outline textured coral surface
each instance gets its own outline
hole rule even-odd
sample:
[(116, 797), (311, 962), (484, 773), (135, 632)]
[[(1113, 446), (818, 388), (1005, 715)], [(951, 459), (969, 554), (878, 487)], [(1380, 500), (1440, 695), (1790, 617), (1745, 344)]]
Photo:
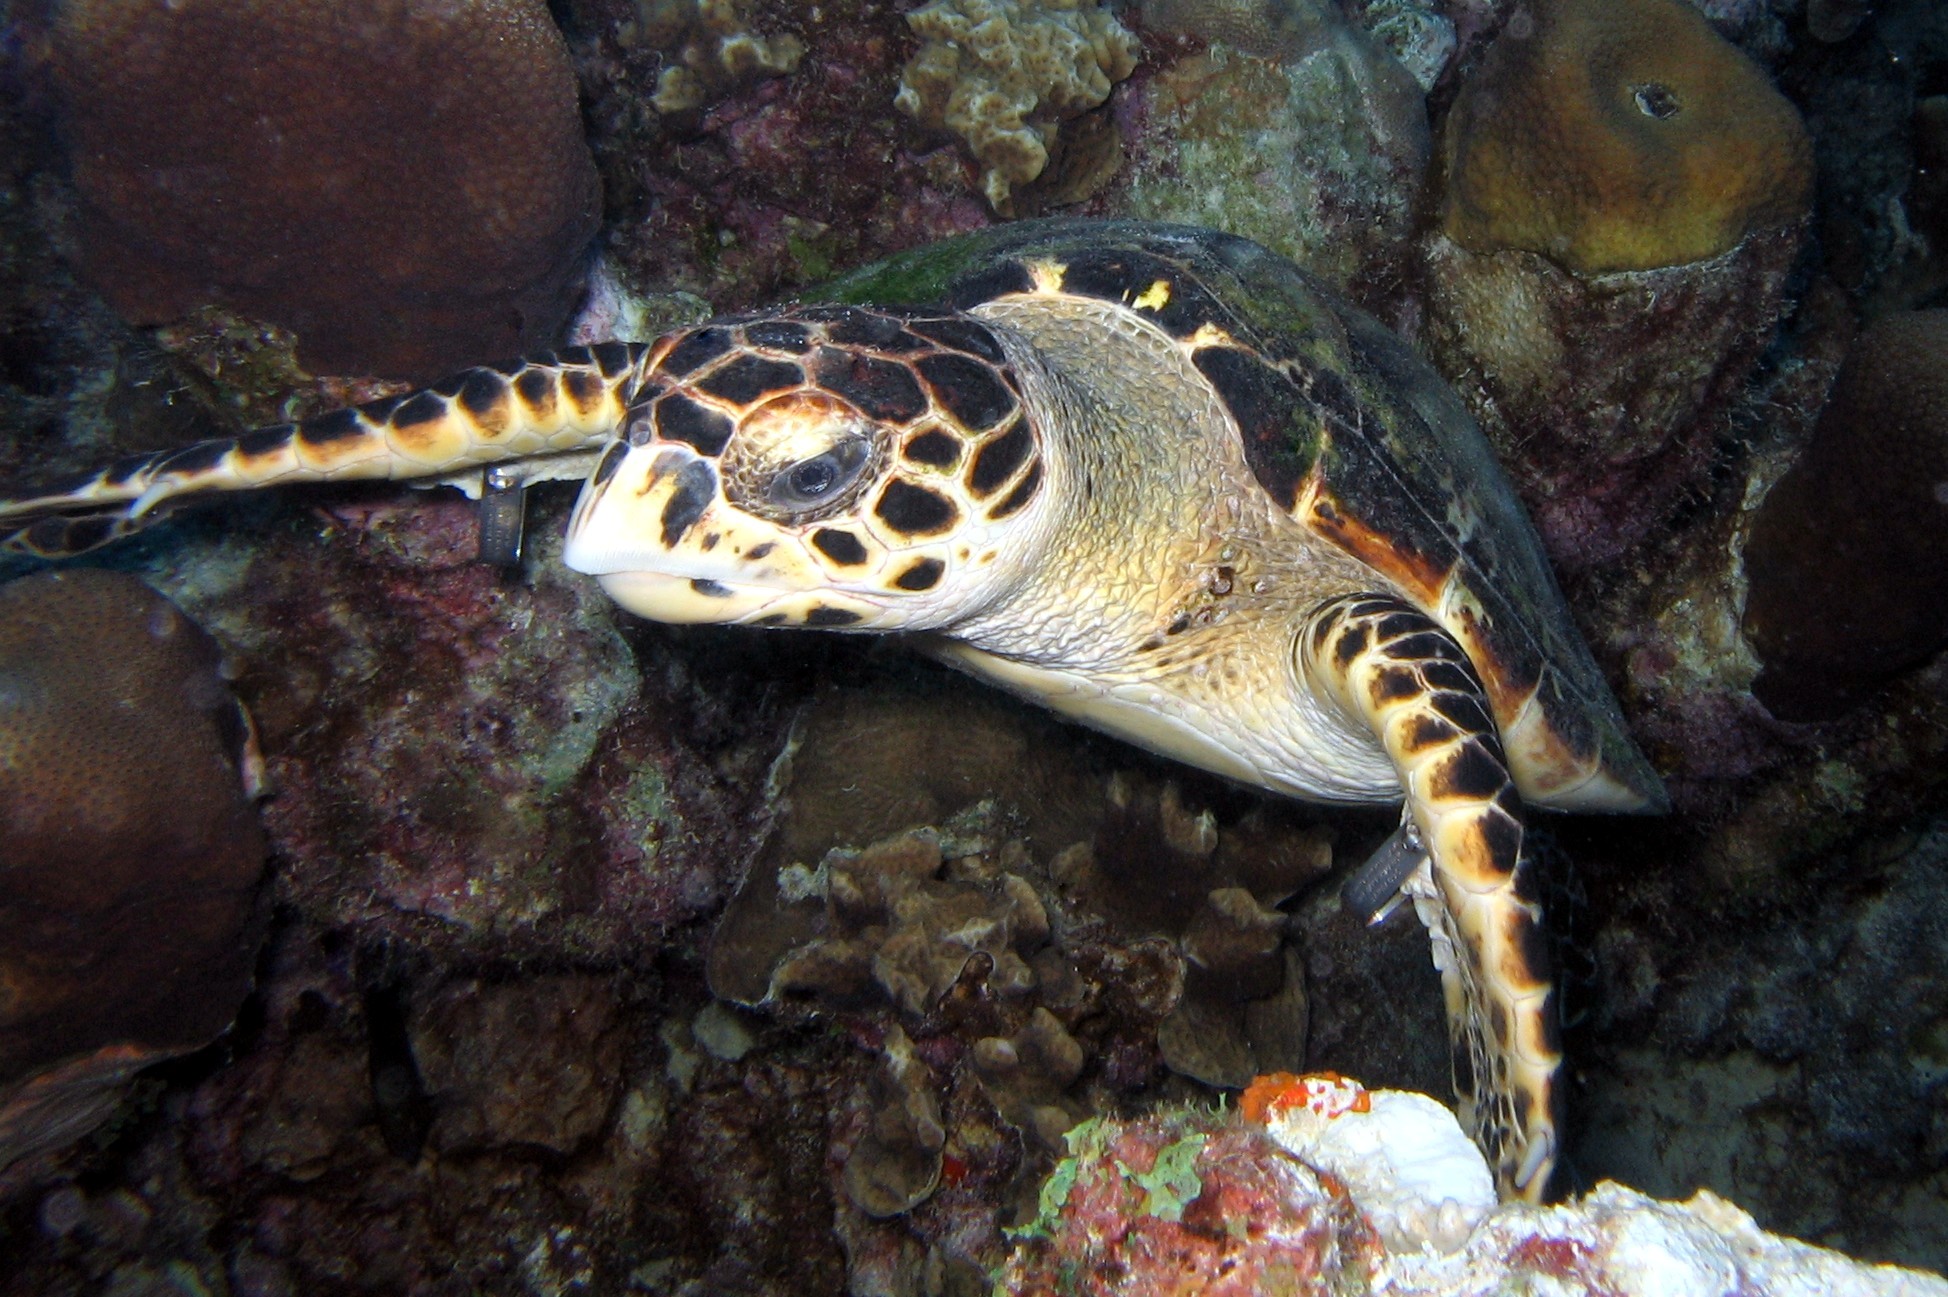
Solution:
[(1750, 60), (1718, 36), (1683, 0), (1543, 0), (1515, 9), (1496, 43), (1454, 104), (1447, 121), (1442, 216), (1445, 233), (1471, 252), (1519, 249), (1545, 254), (1576, 273), (1640, 270), (1704, 260), (1725, 253), (1752, 232), (1792, 223), (1804, 212), (1811, 186), (1811, 149), (1797, 113)]
[(1559, 569), (1573, 570), (1612, 563), (1657, 540), (1684, 499), (1697, 493), (1716, 453), (1723, 421), (1772, 335), (1800, 240), (1797, 228), (1754, 236), (1722, 256), (1684, 266), (1580, 276), (1537, 253), (1519, 250), (1473, 253), (1438, 232), (1422, 245), (1428, 281), (1426, 344), (1503, 456)]
[(1524, 490), (1555, 561), (1569, 569), (1612, 563), (1662, 530), (1680, 501), (1698, 490), (1726, 413), (1774, 330), (1810, 203), (1812, 150), (1797, 110), (1746, 55), (1723, 39), (1682, 0), (1636, 0), (1620, 5), (1551, 0), (1514, 7), (1492, 45), (1462, 81), (1444, 126), (1439, 226), (1423, 239), (1428, 348), (1462, 392)]
[(0, 1169), (36, 1142), (4, 1109), (24, 1098), (18, 1083), (55, 1064), (106, 1051), (121, 1071), (204, 1044), (228, 1023), (247, 989), (259, 927), (252, 921), (265, 841), (247, 797), (247, 730), (220, 672), (216, 645), (155, 592), (126, 574), (77, 571), (28, 577), (0, 586), (0, 987)]
[(181, 6), (153, 0), (83, 0), (61, 5), (53, 39), (75, 185), (82, 199), (81, 250), (92, 283), (129, 319), (146, 324), (171, 321), (216, 302), (296, 330), (306, 362), (321, 370), (431, 379), (452, 368), (549, 344), (575, 298), (582, 252), (600, 217), (599, 189), (577, 112), (574, 75), (561, 37), (540, 0), (502, 0), (459, 6), (420, 0), (297, 3), (211, 0)]
[(1380, 1251), (1378, 1240), (1343, 1193), (1287, 1154), (1262, 1132), (1193, 1113), (1169, 1113), (1132, 1124), (1094, 1123), (1073, 1133), (1070, 1155), (1041, 1190), (1041, 1214), (998, 1275), (1003, 1291), (1141, 1295), (1195, 1292), (1215, 1297), (1241, 1297), (1268, 1292), (1324, 1295), (1363, 1291), (1372, 1279)]
[(1424, 96), (1406, 69), (1361, 30), (1332, 11), (1297, 6), (1293, 19), (1308, 18), (1300, 32), (1283, 25), (1262, 29), (1273, 6), (1151, 5), (1144, 8), (1145, 19), (1164, 32), (1203, 34), (1211, 45), (1170, 61), (1131, 90), (1131, 108), (1145, 123), (1133, 140), (1127, 176), (1106, 201), (1115, 214), (1216, 226), (1263, 243), (1343, 287), (1365, 304), (1378, 308), (1397, 287), (1431, 149)]
[(907, 22), (924, 43), (904, 68), (895, 105), (930, 128), (948, 130), (963, 138), (984, 167), (981, 189), (998, 212), (1013, 214), (1012, 190), (1039, 177), (1049, 160), (1049, 145), (1060, 122), (1099, 106), (1136, 65), (1137, 43), (1110, 11), (1085, 0), (1058, 0), (1038, 5), (1009, 0), (934, 0), (907, 15)]

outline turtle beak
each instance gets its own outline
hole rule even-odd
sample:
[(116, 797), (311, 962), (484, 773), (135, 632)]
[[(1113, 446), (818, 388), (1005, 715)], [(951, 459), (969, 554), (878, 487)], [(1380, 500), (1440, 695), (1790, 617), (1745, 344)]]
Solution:
[(585, 484), (569, 524), (562, 560), (570, 569), (595, 576), (614, 601), (635, 614), (664, 622), (725, 622), (749, 613), (756, 592), (744, 596), (714, 579), (713, 565), (685, 543), (703, 524), (718, 502), (718, 474), (713, 464), (686, 447), (665, 443), (635, 446), (620, 440), (610, 446)]
[(685, 448), (658, 443), (636, 448), (621, 440), (609, 446), (585, 485), (568, 527), (563, 559), (570, 569), (597, 576), (632, 570), (673, 571), (680, 563), (680, 547), (717, 500), (718, 475), (713, 465)]
[[(562, 560), (570, 569), (596, 577), (607, 595), (626, 611), (651, 620), (677, 624), (750, 622), (805, 624), (815, 608), (829, 610), (847, 601), (812, 587), (807, 574), (788, 572), (791, 548), (777, 545), (774, 531), (753, 531), (750, 521), (720, 501), (720, 478), (714, 463), (681, 443), (656, 442), (637, 447), (618, 440), (605, 453), (586, 483), (569, 524)], [(865, 623), (873, 609), (865, 605), (848, 611), (848, 625)]]

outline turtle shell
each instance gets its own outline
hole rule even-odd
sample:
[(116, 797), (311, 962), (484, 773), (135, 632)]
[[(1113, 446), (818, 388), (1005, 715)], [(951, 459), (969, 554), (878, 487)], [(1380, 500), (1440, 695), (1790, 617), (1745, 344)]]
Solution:
[(1533, 529), (1477, 425), (1445, 382), (1398, 337), (1287, 260), (1247, 240), (1205, 229), (1151, 223), (1057, 220), (1010, 224), (892, 257), (822, 287), (816, 300), (888, 306), (945, 306), (962, 310), (1060, 278), (1060, 290), (1112, 301), (1141, 312), (1182, 343), (1229, 410), (1257, 485), (1297, 520), (1370, 568), (1386, 587), (1422, 608), (1456, 637), (1481, 674), (1521, 792), (1536, 804), (1567, 809), (1625, 811), (1663, 808), (1659, 780), (1629, 739), (1619, 708), (1571, 618)]

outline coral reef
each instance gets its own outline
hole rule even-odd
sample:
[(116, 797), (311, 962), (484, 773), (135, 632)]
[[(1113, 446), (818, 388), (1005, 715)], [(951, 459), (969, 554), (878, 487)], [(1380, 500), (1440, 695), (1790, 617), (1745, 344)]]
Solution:
[(907, 23), (923, 42), (903, 70), (895, 105), (926, 127), (959, 135), (984, 167), (980, 188), (997, 212), (1011, 215), (1013, 190), (1037, 178), (1048, 164), (1050, 144), (1063, 121), (1097, 108), (1135, 67), (1139, 45), (1111, 12), (1090, 0), (1050, 0), (1036, 5), (1017, 0), (934, 0), (906, 14)]
[(447, 1153), (503, 1146), (526, 1146), (563, 1156), (575, 1153), (604, 1130), (620, 1092), (623, 1039), (614, 985), (607, 979), (581, 974), (548, 974), (498, 986), (470, 979), (451, 981), (409, 1008), (406, 1025), (411, 1058), (434, 1116), (428, 1133), (432, 1147)]
[[(1781, 61), (1780, 78), (1798, 100), (1812, 136), (1818, 168), (1819, 202), (1816, 222), (1823, 269), (1872, 313), (1948, 304), (1938, 297), (1948, 279), (1939, 214), (1939, 186), (1942, 128), (1927, 102), (1942, 93), (1940, 69), (1948, 55), (1948, 13), (1928, 0), (1892, 0), (1873, 6), (1871, 18), (1852, 37), (1836, 44), (1804, 40)], [(1862, 15), (1857, 4), (1808, 5), (1807, 25), (1813, 25), (1815, 7)]]
[(1140, 0), (1134, 7), (1146, 31), (1168, 33), (1226, 47), (1273, 61), (1298, 59), (1330, 42), (1346, 22), (1336, 6), (1314, 0)]
[[(776, 966), (766, 998), (814, 995), (842, 1005), (874, 987), (905, 1013), (920, 1016), (937, 1005), (976, 957), (984, 955), (990, 983), (1003, 995), (1027, 990), (1036, 982), (1027, 960), (1049, 936), (1048, 916), (1032, 888), (1015, 873), (1002, 872), (991, 887), (972, 879), (940, 879), (943, 858), (938, 834), (920, 830), (873, 844), (855, 855), (836, 848), (821, 865), (831, 940), (792, 950)], [(817, 890), (817, 878), (801, 885)]]
[[(266, 808), (267, 824), (287, 866), (278, 879), (281, 899), (326, 923), (375, 924), (411, 941), (488, 954), (612, 955), (721, 902), (742, 872), (733, 844), (749, 834), (777, 722), (766, 707), (741, 704), (734, 717), (683, 702), (689, 666), (651, 646), (640, 659), (597, 593), (564, 577), (554, 557), (559, 530), (544, 507), (535, 514), (533, 576), (513, 579), (472, 563), (476, 524), (465, 501), (378, 503), (355, 494), (338, 499), (318, 522), (251, 540), (233, 568), (206, 569), (197, 584), (170, 573), (171, 588), (233, 648), (281, 795)], [(647, 679), (669, 706), (641, 696)]]
[[(878, 1059), (840, 1144), (845, 1199), (862, 1217), (841, 1226), (860, 1277), (918, 1264), (912, 1249), (952, 1218), (965, 1238), (992, 1237), (1026, 1177), (1048, 1164), (1071, 1126), (1159, 1083), (1166, 1069), (1213, 1085), (1242, 1085), (1258, 1066), (1301, 1066), (1309, 1013), (1302, 958), (1286, 944), (1286, 917), (1270, 906), (1322, 877), (1331, 862), (1324, 836), (1279, 813), (1198, 810), (1178, 788), (1126, 770), (1105, 778), (1101, 741), (962, 685), (890, 678), (869, 692), (829, 690), (804, 714), (778, 776), (783, 810), (770, 844), (714, 932), (708, 972), (714, 991), (779, 1023), (840, 1023)], [(1000, 1141), (1007, 1160), (976, 1153)], [(916, 1210), (926, 1224), (885, 1219)], [(863, 849), (841, 845), (883, 831)]]
[(1425, 91), (1434, 88), (1454, 58), (1458, 45), (1455, 22), (1443, 11), (1444, 6), (1427, 4), (1424, 0), (1367, 0), (1361, 16), (1362, 22), (1375, 38), (1399, 60)]
[(1259, 1079), (1244, 1094), (1240, 1109), (1248, 1119), (1266, 1122), (1279, 1142), (1308, 1165), (1343, 1183), (1390, 1252), (1416, 1252), (1429, 1248), (1446, 1254), (1460, 1249), (1497, 1204), (1497, 1195), (1481, 1154), (1461, 1128), (1452, 1111), (1422, 1093), (1393, 1090), (1368, 1091), (1357, 1082), (1329, 1073), (1299, 1077), (1283, 1074)]
[(1719, 418), (1739, 395), (1781, 311), (1787, 273), (1800, 243), (1795, 230), (1755, 236), (1720, 258), (1683, 267), (1580, 278), (1525, 251), (1475, 255), (1437, 234), (1424, 245), (1424, 265), (1432, 283), (1425, 343), (1497, 447), (1558, 568), (1570, 572), (1616, 562), (1640, 548), (1698, 486), (1713, 453)]
[[(1702, 1183), (1751, 1211), (1769, 1228), (1816, 1238), (1830, 1246), (1939, 1268), (1943, 1263), (1941, 1084), (1948, 1075), (1948, 988), (1936, 973), (1947, 938), (1948, 826), (1938, 816), (1918, 827), (1793, 857), (1767, 843), (1759, 859), (1785, 861), (1777, 873), (1751, 882), (1774, 899), (1770, 907), (1703, 889), (1674, 898), (1646, 888), (1631, 897), (1599, 939), (1598, 1034), (1587, 1051), (1578, 1161), (1589, 1175), (1622, 1180), (1655, 1195), (1684, 1194)], [(1810, 816), (1791, 801), (1768, 798), (1763, 816), (1832, 835), (1839, 811)], [(1713, 940), (1673, 939), (1650, 906), (1694, 910)], [(1888, 783), (1885, 773), (1868, 771), (1856, 787)], [(1940, 762), (1941, 746), (1907, 760)]]
[[(536, 564), (518, 575), (468, 568), (475, 524), (464, 506), (384, 489), (338, 489), (173, 521), (125, 555), (230, 650), (283, 790), (268, 810), (278, 907), (254, 995), (219, 1043), (124, 1085), (117, 1055), (57, 1078), (114, 1111), (92, 1137), (20, 1162), (0, 1186), (0, 1292), (536, 1292), (985, 1293), (1076, 1121), (1210, 1100), (1195, 1081), (1296, 1064), (1282, 1043), (1303, 1039), (1305, 1064), (1444, 1095), (1450, 1063), (1425, 937), (1405, 914), (1369, 930), (1320, 880), (1325, 840), (1295, 811), (1185, 775), (851, 643), (632, 627), (551, 565), (563, 500), (537, 491)], [(1574, 1164), (1679, 1199), (1703, 1183), (1781, 1229), (1868, 1256), (1943, 1266), (1943, 793), (1948, 790), (1948, 660), (1907, 669), (1820, 726), (1783, 724), (1753, 700), (1739, 551), (1750, 508), (1805, 444), (1857, 318), (1940, 304), (1948, 10), (1924, 0), (1816, 6), (1856, 30), (1837, 44), (1808, 33), (1808, 7), (1708, 0), (1705, 17), (1765, 66), (1806, 116), (1819, 157), (1819, 206), (1786, 328), (1770, 328), (1790, 227), (1691, 265), (1577, 276), (1542, 255), (1409, 243), (1421, 165), (1399, 147), (1421, 94), (1328, 4), (1173, 0), (1117, 10), (1144, 42), (1139, 64), (1100, 107), (1055, 125), (1048, 167), (1010, 196), (1022, 215), (1073, 201), (1104, 213), (1132, 194), (1278, 242), (1430, 342), (1455, 325), (1442, 257), (1486, 265), (1462, 324), (1539, 358), (1503, 391), (1476, 360), (1454, 369), (1569, 560), (1568, 593), (1680, 807), (1669, 821), (1535, 824), (1564, 983)], [(608, 195), (611, 289), (581, 323), (588, 339), (658, 329), (636, 302), (682, 320), (775, 298), (871, 256), (991, 221), (980, 161), (890, 105), (918, 38), (890, 4), (558, 0)], [(37, 104), (37, 3), (13, 6), (0, 35), (0, 479), (78, 467), (333, 398), (281, 332), (235, 309), (200, 311), (156, 337), (119, 323), (60, 263), (76, 210)], [(1575, 1228), (1490, 1222), (1478, 1251), (1385, 1263), (1434, 1287), (1623, 1288), (1597, 1225), (1651, 1240), (1693, 1286), (1764, 1288), (1751, 1256), (1799, 1258), (1714, 1199), (1657, 1207), (1607, 1188)], [(1503, 0), (1356, 0), (1345, 7), (1444, 109), (1516, 8)], [(902, 1009), (861, 958), (858, 997), (842, 1007), (820, 990), (755, 1008), (783, 951), (816, 945), (830, 853), (871, 901), (842, 916), (868, 945), (905, 923), (888, 978), (922, 1009)], [(803, 897), (738, 967), (758, 991), (714, 999), (705, 942), (780, 880)], [(859, 879), (860, 850), (930, 824), (943, 850), (931, 878)], [(1754, 376), (1724, 361), (1672, 457), (1655, 448), (1670, 396), (1741, 347), (1769, 348)], [(1209, 1182), (1183, 1132), (1138, 1177), (1153, 1208)], [(1355, 1181), (1368, 1133), (1335, 1121), (1327, 1133), (1363, 1150), (1337, 1171), (1386, 1243), (1410, 1238)], [(1387, 815), (1331, 814), (1338, 857), (1357, 861), (1395, 826)], [(739, 34), (804, 50), (790, 75), (726, 66)], [(1562, 399), (1549, 380), (1627, 371), (1609, 390), (1629, 418)], [(1587, 427), (1624, 440), (1626, 463), (1559, 432)], [(1537, 373), (1553, 409), (1510, 431)], [(1034, 932), (1003, 873), (1028, 883), (1049, 935)], [(1725, 1227), (1739, 1252), (1729, 1268), (1697, 1220)], [(796, 707), (796, 757), (765, 780)], [(703, 101), (669, 112), (681, 68)]]
[(896, 1025), (888, 1030), (884, 1044), (884, 1066), (872, 1086), (873, 1115), (865, 1132), (846, 1154), (844, 1184), (848, 1198), (871, 1217), (884, 1218), (904, 1213), (933, 1194), (941, 1178), (946, 1131), (930, 1073), (903, 1030)]
[(1175, 2), (1144, 6), (1145, 31), (1203, 36), (1210, 45), (1175, 58), (1133, 87), (1132, 111), (1144, 125), (1132, 141), (1126, 181), (1106, 199), (1115, 214), (1209, 225), (1255, 239), (1349, 290), (1365, 304), (1381, 307), (1404, 275), (1407, 243), (1431, 150), (1423, 93), (1410, 74), (1394, 58), (1328, 4), (1233, 5)]
[(416, 2), (156, 4), (146, 0), (84, 0), (62, 5), (52, 34), (75, 186), (81, 198), (80, 247), (89, 279), (131, 321), (161, 324), (213, 303), (295, 330), (304, 362), (314, 369), (426, 380), (486, 357), (548, 346), (576, 297), (583, 251), (600, 217), (599, 186), (582, 133), (573, 71), (560, 35), (541, 0), (503, 0), (461, 7)]
[[(1016, 715), (980, 697), (828, 698), (803, 721), (784, 791), (789, 807), (778, 836), (732, 903), (712, 940), (711, 977), (718, 994), (747, 1005), (802, 1002), (855, 1010), (891, 1001), (909, 1021), (928, 1017), (976, 960), (989, 990), (1077, 1021), (1085, 1002), (1120, 999), (1135, 1007), (1171, 1069), (1215, 1085), (1239, 1087), (1257, 1072), (1303, 1061), (1309, 1009), (1302, 967), (1285, 943), (1286, 917), (1271, 907), (1324, 875), (1332, 859), (1324, 835), (1260, 813), (1219, 827), (1212, 813), (1187, 810), (1176, 785), (1157, 787), (1123, 772), (1097, 784), (1065, 764), (1060, 749), (1031, 740), (1061, 727)], [(862, 849), (828, 845), (954, 810), (941, 829), (897, 832)], [(958, 736), (954, 756), (916, 766), (906, 745), (933, 746), (945, 716)], [(1117, 986), (1119, 965), (1164, 979), (1161, 990)], [(1006, 827), (1026, 811), (1023, 838)]]
[[(567, 0), (565, 21), (582, 75), (590, 132), (609, 205), (605, 257), (629, 292), (642, 296), (675, 292), (700, 295), (721, 311), (756, 306), (895, 248), (980, 227), (993, 219), (978, 186), (979, 166), (950, 138), (935, 139), (891, 105), (914, 40), (898, 14), (884, 6), (847, 2), (818, 6), (816, 24), (802, 5), (639, 4), (634, 0)], [(664, 113), (654, 103), (667, 74), (700, 39), (708, 46), (706, 64), (728, 48), (693, 23), (670, 49), (645, 40), (644, 15), (744, 15), (759, 36), (774, 52), (791, 41), (804, 48), (794, 73), (708, 80), (706, 101), (696, 109)]]
[[(1421, 1190), (1388, 1170), (1417, 1164), (1419, 1151), (1409, 1146), (1446, 1121), (1457, 1158), (1474, 1152), (1447, 1112), (1419, 1095), (1376, 1092), (1369, 1106), (1337, 1115), (1297, 1106), (1265, 1113), (1269, 1127), (1170, 1107), (1137, 1121), (1088, 1123), (1070, 1133), (1071, 1153), (1045, 1181), (1036, 1223), (1023, 1233), (998, 1277), (997, 1290), (1136, 1294), (1344, 1293), (1382, 1290), (1407, 1296), (1518, 1291), (1636, 1294), (1695, 1292), (1894, 1294), (1948, 1294), (1948, 1281), (1916, 1271), (1873, 1266), (1758, 1229), (1749, 1215), (1706, 1191), (1684, 1202), (1659, 1201), (1610, 1182), (1561, 1207), (1484, 1206), (1452, 1247), (1437, 1250), (1405, 1237), (1383, 1245), (1369, 1216)], [(1360, 1125), (1381, 1158), (1364, 1166), (1369, 1181), (1349, 1187), (1313, 1160), (1322, 1128), (1342, 1122)], [(1486, 1186), (1486, 1168), (1472, 1168)]]
[(1428, 281), (1426, 344), (1500, 450), (1558, 566), (1572, 570), (1613, 562), (1641, 544), (1695, 485), (1710, 456), (1718, 418), (1741, 389), (1779, 316), (1786, 276), (1797, 254), (1810, 197), (1811, 151), (1795, 111), (1759, 70), (1678, 0), (1636, 0), (1622, 6), (1552, 0), (1517, 12), (1462, 87), (1445, 123), (1440, 225), (1423, 243), (1423, 268)]
[(1752, 688), (1774, 713), (1798, 720), (1832, 716), (1889, 675), (1919, 663), (1948, 643), (1948, 557), (1941, 541), (1948, 527), (1948, 309), (1892, 314), (1870, 324), (1855, 340), (1809, 446), (1767, 496), (1753, 519), (1744, 557), (1749, 589), (1743, 625), (1765, 667)]
[(202, 1046), (230, 1022), (248, 986), (260, 928), (254, 916), (266, 845), (250, 802), (263, 772), (248, 725), (222, 678), (215, 643), (152, 590), (126, 574), (81, 570), (25, 577), (0, 589), (0, 975), (0, 1168), (31, 1152), (72, 1141), (113, 1110), (125, 1080), (146, 1064)]

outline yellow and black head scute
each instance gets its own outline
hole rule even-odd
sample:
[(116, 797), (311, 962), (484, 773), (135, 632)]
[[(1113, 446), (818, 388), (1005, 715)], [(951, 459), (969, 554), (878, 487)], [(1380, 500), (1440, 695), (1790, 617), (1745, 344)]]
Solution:
[[(975, 322), (957, 317), (843, 306), (810, 306), (747, 320), (711, 323), (668, 340), (663, 355), (651, 358), (651, 375), (626, 428), (627, 443), (682, 442), (707, 458), (724, 456), (735, 432), (759, 408), (797, 405), (814, 411), (838, 404), (895, 431), (898, 464), (882, 480), (863, 474), (859, 484), (879, 491), (869, 510), (891, 533), (914, 538), (941, 536), (960, 524), (967, 499), (1003, 515), (1019, 501), (994, 499), (1004, 486), (1019, 489), (1033, 451), (1018, 387), (992, 334)], [(810, 511), (775, 502), (756, 479), (761, 465), (738, 463), (734, 453), (718, 464), (728, 498), (757, 516), (805, 522), (847, 513), (857, 497), (838, 492)], [(868, 544), (858, 533), (834, 527), (814, 532), (813, 544), (841, 567), (865, 564)], [(927, 584), (934, 565), (903, 571), (895, 583), (908, 589)], [(965, 490), (947, 489), (954, 478)]]
[[(995, 335), (978, 321), (935, 309), (810, 304), (715, 321), (661, 339), (650, 355), (620, 438), (594, 470), (570, 530), (569, 562), (601, 576), (624, 605), (665, 620), (736, 620), (754, 624), (883, 630), (910, 625), (927, 613), (923, 597), (999, 556), (997, 527), (1033, 499), (1043, 477), (1039, 449), (1017, 377)], [(673, 573), (688, 580), (682, 589), (663, 579)]]

